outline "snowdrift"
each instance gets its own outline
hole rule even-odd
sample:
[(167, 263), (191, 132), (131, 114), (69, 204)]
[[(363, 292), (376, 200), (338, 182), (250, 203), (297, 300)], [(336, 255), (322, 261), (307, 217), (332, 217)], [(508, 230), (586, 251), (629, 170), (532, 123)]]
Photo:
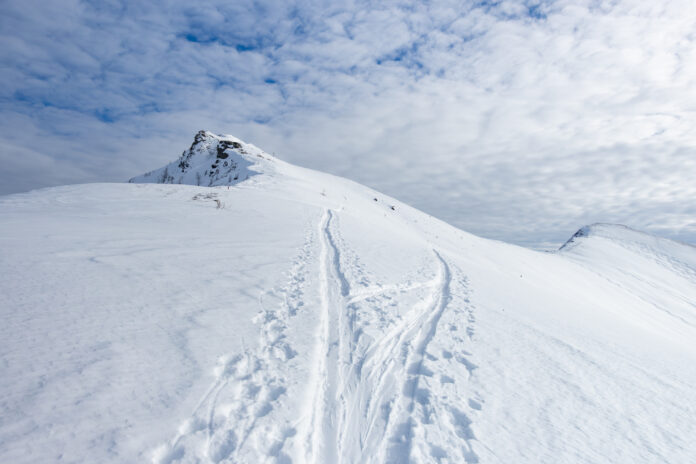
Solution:
[(0, 198), (0, 315), (0, 462), (93, 462), (496, 463), (692, 462), (696, 453), (696, 254), (693, 247), (616, 226), (596, 225), (583, 229), (557, 253), (544, 253), (475, 237), (372, 190), (344, 179), (289, 165), (240, 140), (203, 131), (176, 162), (126, 183), (66, 186)]

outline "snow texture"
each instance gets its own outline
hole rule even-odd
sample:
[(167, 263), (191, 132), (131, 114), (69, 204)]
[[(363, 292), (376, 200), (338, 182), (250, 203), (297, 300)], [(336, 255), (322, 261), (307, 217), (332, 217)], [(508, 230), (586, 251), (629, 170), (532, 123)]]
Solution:
[(696, 450), (696, 248), (617, 226), (595, 225), (584, 228), (556, 253), (544, 253), (475, 237), (372, 190), (340, 178), (289, 165), (235, 138), (202, 132), (178, 161), (128, 183), (69, 186), (0, 197), (0, 295), (0, 462), (309, 463), (501, 463), (692, 462)]

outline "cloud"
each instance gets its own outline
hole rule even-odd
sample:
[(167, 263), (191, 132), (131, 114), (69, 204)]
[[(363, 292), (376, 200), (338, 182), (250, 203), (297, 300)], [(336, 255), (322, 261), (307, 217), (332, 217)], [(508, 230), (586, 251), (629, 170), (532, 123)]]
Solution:
[(69, 182), (118, 181), (167, 163), (189, 144), (194, 131), (203, 128), (239, 136), (292, 162), (338, 174), (370, 185), (476, 234), (532, 246), (561, 243), (577, 228), (592, 221), (617, 222), (696, 243), (696, 135), (693, 130), (696, 99), (696, 18), (688, 2), (591, 1), (377, 2), (277, 2), (273, 1), (197, 2), (170, 1), (163, 5), (126, 1), (98, 2), (75, 1), (55, 2), (10, 0), (0, 5), (0, 155), (0, 194)]

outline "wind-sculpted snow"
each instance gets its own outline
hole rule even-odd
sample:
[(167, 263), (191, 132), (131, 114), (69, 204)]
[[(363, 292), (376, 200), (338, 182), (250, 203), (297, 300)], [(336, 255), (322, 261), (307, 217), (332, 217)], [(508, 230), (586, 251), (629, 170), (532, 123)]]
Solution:
[(179, 161), (182, 181), (194, 180), (193, 185), (94, 184), (45, 190), (0, 198), (1, 323), (0, 328), (0, 462), (309, 463), (502, 463), (690, 462), (696, 454), (696, 280), (694, 247), (614, 226), (592, 225), (557, 253), (542, 253), (474, 237), (374, 191), (345, 180), (291, 166), (240, 143), (220, 149), (227, 161), (239, 155), (256, 175), (228, 186), (221, 172), (197, 186), (198, 158), (217, 157), (219, 142), (237, 140), (204, 132)]

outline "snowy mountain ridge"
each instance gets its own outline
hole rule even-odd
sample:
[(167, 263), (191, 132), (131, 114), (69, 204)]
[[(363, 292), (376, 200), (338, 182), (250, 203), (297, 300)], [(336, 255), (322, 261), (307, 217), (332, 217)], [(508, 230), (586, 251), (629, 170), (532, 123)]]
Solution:
[(177, 161), (129, 183), (64, 186), (0, 198), (0, 295), (0, 406), (0, 462), (311, 463), (502, 463), (690, 462), (696, 453), (696, 261), (694, 247), (615, 226), (595, 225), (584, 228), (560, 252), (544, 253), (474, 236), (355, 182), (285, 163), (238, 139), (201, 132)]
[(561, 250), (575, 245), (579, 242), (581, 238), (598, 237), (614, 240), (618, 242), (641, 244), (655, 249), (672, 246), (693, 248), (696, 253), (696, 247), (690, 244), (660, 237), (655, 235), (642, 232), (621, 224), (599, 223), (594, 223), (581, 228), (558, 249)]

